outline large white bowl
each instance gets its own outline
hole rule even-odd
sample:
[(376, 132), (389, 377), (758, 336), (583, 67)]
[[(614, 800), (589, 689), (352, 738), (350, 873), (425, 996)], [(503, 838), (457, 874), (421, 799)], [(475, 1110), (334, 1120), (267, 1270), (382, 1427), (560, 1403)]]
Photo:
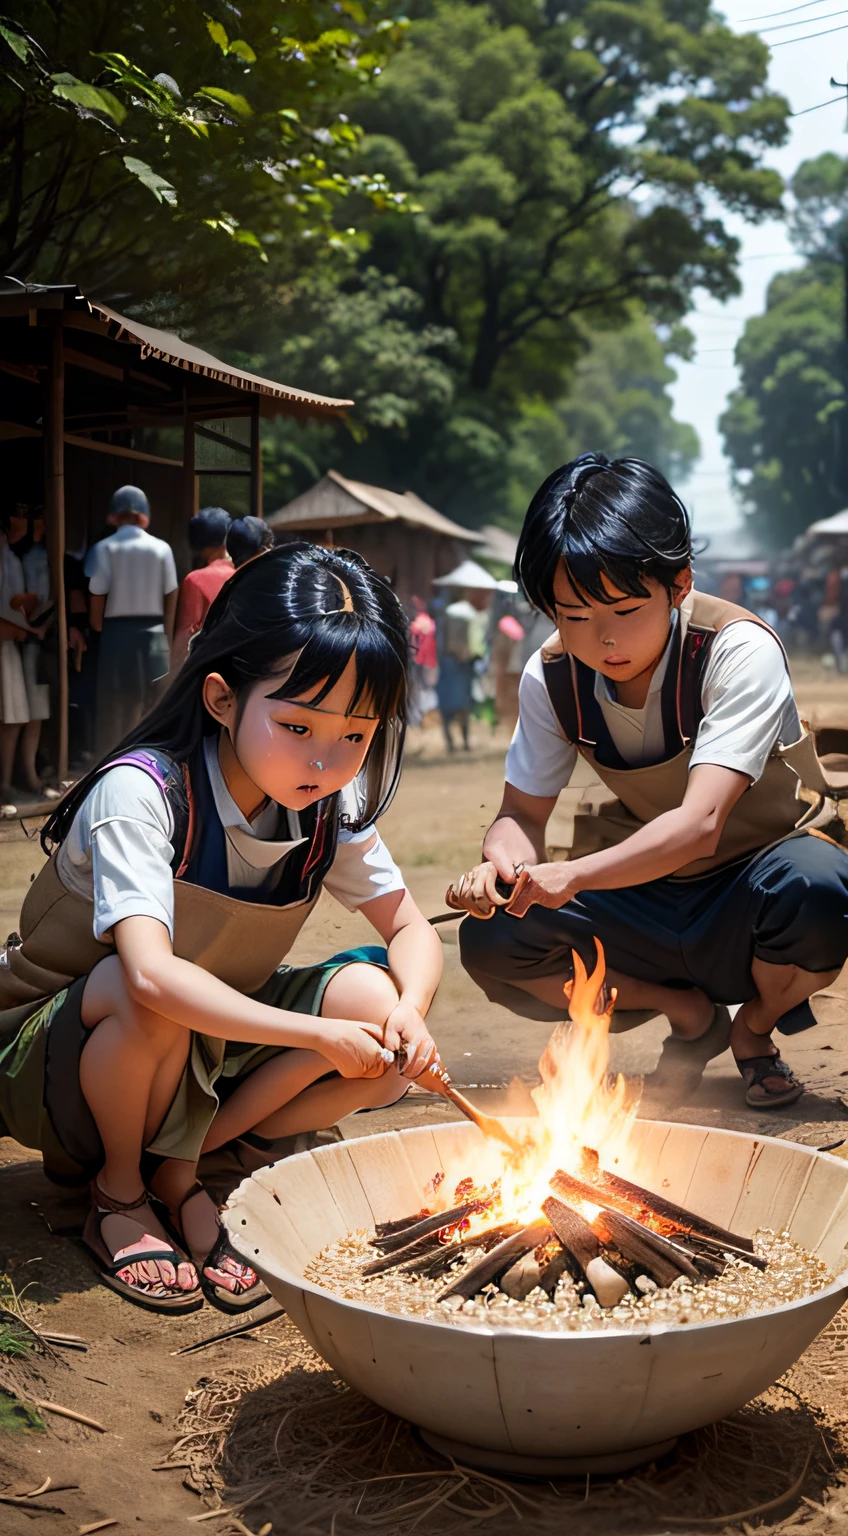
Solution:
[(584, 1469), (620, 1469), (661, 1453), (680, 1435), (732, 1413), (783, 1375), (832, 1318), (848, 1295), (848, 1163), (786, 1141), (694, 1126), (642, 1121), (634, 1127), (635, 1162), (627, 1171), (638, 1182), (724, 1226), (750, 1237), (758, 1227), (785, 1228), (838, 1276), (825, 1290), (752, 1317), (681, 1326), (650, 1325), (636, 1331), (552, 1335), (486, 1326), (457, 1326), (379, 1312), (304, 1280), (304, 1271), (324, 1247), (352, 1231), (413, 1213), (425, 1204), (424, 1187), (443, 1169), (446, 1200), (473, 1157), (479, 1174), (482, 1137), (467, 1122), (409, 1130), (340, 1143), (288, 1158), (255, 1173), (232, 1195), (225, 1218), (233, 1240), (315, 1349), (351, 1387), (421, 1428), (430, 1443), (480, 1464), (551, 1475)]

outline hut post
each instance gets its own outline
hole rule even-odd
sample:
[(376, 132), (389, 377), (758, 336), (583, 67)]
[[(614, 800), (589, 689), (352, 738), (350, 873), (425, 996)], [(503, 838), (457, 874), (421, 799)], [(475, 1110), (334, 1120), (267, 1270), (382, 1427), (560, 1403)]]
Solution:
[(58, 756), (57, 771), (60, 782), (67, 777), (69, 749), (69, 686), (67, 652), (67, 626), (64, 572), (65, 539), (64, 422), (64, 363), (63, 318), (61, 313), (52, 318), (50, 364), (44, 392), (44, 440), (45, 522), (51, 583), (56, 610), (58, 664)]
[(263, 517), (263, 482), (260, 425), (260, 404), (258, 398), (251, 403), (250, 442), (251, 496), (250, 500), (251, 514), (259, 518)]
[[(197, 510), (197, 481), (195, 465), (195, 426), (194, 419), (186, 409), (184, 420), (183, 451), (183, 514), (186, 525), (190, 518), (194, 516)], [(186, 537), (186, 529), (184, 525), (183, 536)]]

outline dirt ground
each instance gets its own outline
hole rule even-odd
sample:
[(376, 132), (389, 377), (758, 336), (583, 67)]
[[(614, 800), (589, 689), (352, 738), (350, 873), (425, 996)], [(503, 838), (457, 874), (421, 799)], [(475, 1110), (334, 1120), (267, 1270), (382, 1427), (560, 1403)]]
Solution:
[[(187, 1396), (202, 1382), (230, 1382), (228, 1402), (237, 1403), (249, 1383), (268, 1391), (268, 1414), (281, 1413), (289, 1380), (314, 1379), (322, 1393), (333, 1378), (284, 1321), (189, 1356), (178, 1350), (228, 1327), (230, 1321), (208, 1307), (186, 1319), (154, 1319), (103, 1289), (78, 1238), (84, 1207), (82, 1200), (47, 1183), (36, 1155), (0, 1138), (0, 1262), (8, 1306), (12, 1286), (34, 1325), (83, 1338), (86, 1352), (63, 1348), (0, 1365), (0, 1494), (3, 1500), (53, 1482), (49, 1490), (24, 1504), (0, 1502), (0, 1531), (6, 1536), (37, 1530), (47, 1536), (67, 1536), (101, 1520), (151, 1536), (182, 1526), (207, 1510), (184, 1469), (155, 1470), (170, 1453)], [(669, 1045), (666, 1020), (622, 1017), (613, 1042), (613, 1067), (645, 1080), (642, 1114), (793, 1136), (819, 1147), (848, 1139), (848, 977), (815, 1001), (819, 1028), (781, 1043), (784, 1053), (808, 1083), (808, 1094), (789, 1111), (757, 1115), (745, 1109), (738, 1076), (721, 1037), (687, 1050)], [(444, 891), (450, 878), (477, 860), (482, 835), (500, 800), (504, 742), (478, 723), (471, 753), (445, 759), (435, 727), (413, 739), (398, 797), (382, 828), (425, 914), (444, 912)], [(446, 977), (432, 1013), (432, 1028), (454, 1079), (486, 1108), (521, 1102), (551, 1028), (490, 1006), (459, 969), (455, 924), (441, 925)], [(28, 882), (42, 862), (38, 844), (3, 826), (0, 845), (0, 933), (13, 930)], [(324, 897), (293, 956), (305, 961), (371, 938), (369, 925)], [(811, 663), (795, 670), (802, 711), (814, 725), (848, 723), (846, 685)], [(418, 1092), (391, 1111), (350, 1119), (341, 1129), (347, 1137), (439, 1118), (455, 1118), (455, 1112)], [(841, 1447), (848, 1418), (841, 1335), (837, 1369), (805, 1415), (826, 1413), (835, 1440), (828, 1441), (831, 1476), (845, 1464)], [(98, 1421), (103, 1433), (46, 1410), (22, 1424), (2, 1387), (29, 1402), (50, 1400)], [(304, 1526), (286, 1511), (256, 1507), (276, 1533), (297, 1530), (332, 1533), (331, 1515)], [(551, 845), (567, 848), (574, 809), (582, 784), (564, 793), (551, 832)], [(599, 1516), (598, 1531), (630, 1529), (625, 1505)], [(814, 1463), (797, 1495), (821, 1498), (825, 1474)], [(213, 1521), (217, 1532), (259, 1531), (259, 1513), (246, 1511), (244, 1523)], [(668, 1523), (658, 1507), (651, 1533), (683, 1529), (679, 1520)], [(848, 1532), (848, 1505), (832, 1522), (828, 1529)], [(214, 1432), (223, 1446), (231, 1430), (226, 1414)], [(491, 1521), (493, 1532), (512, 1530), (508, 1517)], [(361, 1529), (344, 1518), (335, 1536)], [(723, 1507), (728, 1512), (757, 1504), (756, 1498)]]

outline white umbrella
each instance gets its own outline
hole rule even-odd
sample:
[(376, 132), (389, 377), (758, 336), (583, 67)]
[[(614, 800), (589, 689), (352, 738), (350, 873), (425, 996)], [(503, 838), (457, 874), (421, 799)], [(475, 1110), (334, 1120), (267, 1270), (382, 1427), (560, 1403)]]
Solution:
[(455, 588), (493, 591), (498, 589), (498, 582), (480, 565), (472, 559), (466, 559), (450, 573), (444, 576), (434, 579), (433, 585)]

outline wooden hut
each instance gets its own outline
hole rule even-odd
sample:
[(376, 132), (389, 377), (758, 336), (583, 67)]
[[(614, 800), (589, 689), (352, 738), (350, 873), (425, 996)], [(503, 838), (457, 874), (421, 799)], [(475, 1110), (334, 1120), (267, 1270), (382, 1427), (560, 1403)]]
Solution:
[(266, 519), (279, 541), (305, 537), (320, 543), (350, 548), (361, 554), (378, 571), (389, 579), (402, 602), (408, 603), (414, 593), (429, 600), (432, 580), (450, 571), (481, 538), (480, 534), (456, 524), (411, 492), (398, 493), (346, 478), (332, 469), (314, 486)]
[(63, 570), (65, 550), (82, 550), (103, 525), (112, 491), (129, 480), (142, 486), (152, 506), (151, 532), (170, 541), (183, 571), (189, 566), (185, 525), (200, 505), (223, 504), (236, 515), (262, 512), (260, 419), (282, 415), (328, 419), (353, 404), (290, 387), (237, 369), (181, 338), (126, 317), (68, 285), (43, 286), (7, 280), (0, 287), (0, 446), (6, 511), (18, 501), (44, 505), (52, 585), (57, 600), (59, 657), (57, 761), (60, 778), (66, 774), (68, 746), (66, 636)]

